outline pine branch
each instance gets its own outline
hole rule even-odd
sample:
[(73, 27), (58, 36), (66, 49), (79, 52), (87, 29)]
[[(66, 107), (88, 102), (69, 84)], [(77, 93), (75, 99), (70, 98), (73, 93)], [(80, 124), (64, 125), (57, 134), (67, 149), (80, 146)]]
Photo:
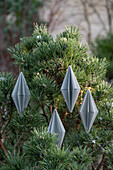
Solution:
[(12, 103), (10, 103), (10, 118), (9, 119), (6, 123), (2, 132), (2, 136), (4, 134), (6, 129), (10, 122), (12, 118)]
[(7, 152), (7, 151), (2, 142), (0, 138), (0, 146), (3, 151), (6, 158), (7, 158), (7, 154), (6, 156)]
[(24, 136), (26, 132), (27, 131), (24, 131), (18, 140), (14, 147), (14, 150), (16, 150), (16, 148), (20, 143), (21, 140)]
[(21, 140), (27, 132), (31, 130), (32, 129), (27, 129), (29, 130), (25, 130), (20, 137), (14, 147), (14, 150), (16, 150), (16, 148), (19, 144), (20, 145)]
[(48, 124), (49, 126), (49, 118), (46, 112), (45, 111), (43, 106), (42, 105), (43, 114), (45, 117)]
[(1, 130), (3, 123), (2, 125), (2, 120), (4, 113), (4, 108), (6, 104), (7, 92), (8, 91), (6, 91), (3, 104), (1, 108), (0, 121), (0, 128)]
[(0, 164), (2, 165), (6, 165), (1, 161), (0, 159)]
[(103, 158), (105, 158), (105, 153), (103, 153), (102, 159), (100, 163), (97, 168), (97, 170), (101, 170), (100, 169), (105, 162), (107, 160)]
[(52, 104), (50, 107), (50, 114), (52, 117)]

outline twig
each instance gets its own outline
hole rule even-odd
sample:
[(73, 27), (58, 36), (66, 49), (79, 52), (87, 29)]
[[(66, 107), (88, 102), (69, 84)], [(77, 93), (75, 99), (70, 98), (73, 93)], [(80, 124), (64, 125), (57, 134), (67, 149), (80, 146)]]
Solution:
[(0, 138), (0, 146), (2, 149), (6, 158), (7, 158), (7, 154), (6, 156), (7, 152), (7, 151), (2, 142)]
[(91, 40), (91, 24), (89, 19), (87, 5), (87, 1), (83, 0), (81, 0), (81, 2), (83, 6), (84, 16), (88, 26), (88, 42), (92, 41)]
[(92, 165), (92, 170), (95, 170), (94, 165)]
[[(49, 17), (49, 21), (47, 25), (49, 29), (49, 30), (53, 31), (54, 27), (54, 26), (56, 22), (59, 18), (58, 14), (62, 5), (65, 1), (66, 0), (55, 0), (54, 4), (51, 9)], [(51, 28), (50, 29), (50, 27), (51, 27)]]
[(50, 114), (52, 117), (52, 104), (50, 107)]
[(27, 131), (24, 131), (17, 142), (14, 147), (14, 150), (16, 150), (16, 148), (19, 144), (21, 140)]
[(5, 165), (1, 160), (0, 159), (0, 164)]
[(106, 160), (107, 159), (103, 159), (105, 158), (105, 153), (103, 153), (102, 159), (96, 170), (99, 170), (102, 166)]
[(10, 103), (10, 117), (6, 124), (5, 125), (3, 130), (2, 131), (2, 136), (4, 134), (6, 129), (10, 122), (12, 117), (12, 103)]
[(0, 130), (2, 126), (2, 120), (4, 113), (4, 109), (6, 104), (7, 92), (8, 91), (6, 91), (3, 104), (2, 104), (1, 108), (0, 121)]
[(108, 20), (109, 29), (110, 33), (112, 29), (112, 19), (111, 8), (110, 10), (111, 6), (110, 1), (108, 0), (106, 0), (106, 7)]
[(90, 4), (90, 8), (91, 6), (94, 12), (94, 14), (95, 12), (99, 20), (103, 27), (103, 30), (106, 30), (106, 26), (103, 20), (102, 19), (100, 14), (96, 8), (94, 3), (90, 2), (89, 6)]
[(48, 124), (49, 126), (49, 119), (47, 113), (45, 111), (43, 106), (42, 105), (43, 114), (45, 117)]

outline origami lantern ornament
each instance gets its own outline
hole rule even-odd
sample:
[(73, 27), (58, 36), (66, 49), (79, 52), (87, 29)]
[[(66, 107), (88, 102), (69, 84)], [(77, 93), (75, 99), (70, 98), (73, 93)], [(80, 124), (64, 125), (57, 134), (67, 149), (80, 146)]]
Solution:
[(72, 66), (69, 66), (67, 71), (62, 85), (61, 90), (65, 99), (67, 106), (70, 112), (72, 112), (76, 101), (79, 93), (80, 91), (80, 87), (77, 80), (71, 67)]
[(63, 125), (58, 114), (57, 110), (55, 108), (54, 110), (49, 124), (48, 130), (48, 134), (50, 131), (51, 134), (56, 133), (58, 138), (58, 143), (56, 143), (60, 146), (58, 147), (61, 147), (64, 137), (65, 133), (65, 130)]
[(85, 96), (82, 104), (79, 111), (84, 127), (86, 132), (89, 133), (96, 117), (98, 112), (96, 105), (91, 94), (90, 90), (88, 89)]
[(17, 80), (16, 84), (12, 93), (12, 97), (18, 112), (22, 118), (22, 113), (23, 113), (25, 108), (26, 108), (29, 102), (30, 98), (30, 94), (29, 89), (27, 85), (26, 81), (22, 72), (21, 72)]

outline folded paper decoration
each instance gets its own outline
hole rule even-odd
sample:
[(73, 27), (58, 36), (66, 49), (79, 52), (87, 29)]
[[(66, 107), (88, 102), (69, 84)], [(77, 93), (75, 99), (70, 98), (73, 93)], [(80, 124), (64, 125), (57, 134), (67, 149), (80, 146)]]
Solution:
[(88, 89), (85, 96), (82, 104), (79, 111), (84, 127), (86, 132), (89, 133), (96, 117), (98, 112), (96, 105), (91, 94), (90, 90)]
[(69, 66), (64, 79), (61, 89), (62, 92), (67, 105), (70, 112), (72, 112), (76, 101), (79, 93), (80, 91), (80, 87), (77, 80), (71, 67), (72, 66)]
[(58, 142), (56, 143), (60, 146), (58, 147), (61, 147), (64, 137), (65, 133), (65, 130), (63, 125), (58, 114), (57, 110), (55, 108), (54, 110), (49, 124), (48, 130), (48, 134), (50, 131), (51, 134), (56, 133), (56, 134), (58, 138)]
[(17, 80), (16, 84), (12, 93), (12, 97), (18, 112), (22, 118), (22, 113), (23, 113), (25, 108), (26, 108), (29, 102), (30, 98), (30, 94), (29, 89), (27, 85), (26, 81), (22, 72), (21, 72)]

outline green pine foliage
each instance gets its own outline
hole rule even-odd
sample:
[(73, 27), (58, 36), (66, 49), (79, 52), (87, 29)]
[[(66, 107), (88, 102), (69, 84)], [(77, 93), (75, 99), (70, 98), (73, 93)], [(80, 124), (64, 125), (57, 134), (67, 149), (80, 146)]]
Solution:
[(106, 155), (107, 165), (109, 169), (113, 169), (113, 142), (108, 148), (107, 146), (105, 151)]
[(69, 149), (64, 150), (64, 147), (62, 150), (57, 147), (58, 148), (54, 147), (52, 150), (48, 150), (47, 154), (45, 156), (44, 160), (39, 163), (42, 165), (42, 166), (44, 170), (49, 170), (47, 169), (54, 170), (52, 169), (59, 170), (63, 170), (67, 168), (70, 170), (74, 167), (73, 163), (74, 163), (73, 159), (74, 155), (73, 152), (70, 152)]
[[(32, 37), (25, 37), (21, 38), (19, 43), (9, 49), (12, 57), (15, 63), (23, 73), (29, 87), (31, 95), (29, 104), (24, 113), (21, 119), (11, 98), (11, 94), (15, 84), (15, 79), (11, 73), (6, 73), (0, 74), (0, 118), (1, 123), (0, 126), (0, 141), (3, 146), (0, 151), (2, 154), (0, 157), (0, 165), (4, 169), (8, 167), (17, 167), (21, 168), (20, 162), (22, 162), (23, 169), (34, 170), (40, 169), (51, 170), (55, 169), (68, 170), (78, 170), (106, 168), (112, 168), (111, 158), (112, 152), (113, 128), (113, 89), (111, 85), (105, 81), (106, 70), (108, 65), (108, 63), (105, 58), (99, 59), (92, 54), (87, 44), (81, 46), (81, 38), (80, 31), (74, 25), (70, 28), (66, 27), (65, 31), (56, 36), (56, 39), (49, 33), (46, 26), (38, 26), (37, 23), (34, 27), (34, 31)], [(70, 64), (81, 88), (76, 104), (72, 113), (69, 112), (60, 89), (68, 67)], [(79, 109), (81, 105), (87, 89), (90, 89), (98, 109), (98, 115), (89, 134), (85, 132), (79, 113)], [(47, 133), (46, 127), (47, 129), (54, 108), (57, 108), (59, 114), (65, 128), (66, 132), (62, 148), (59, 148), (56, 144), (56, 138), (55, 134), (51, 135)]]
[(24, 159), (24, 155), (21, 156), (20, 153), (16, 153), (16, 152), (15, 150), (13, 154), (10, 152), (7, 153), (7, 160), (6, 158), (4, 166), (0, 169), (3, 170), (19, 170), (24, 168), (25, 166)]
[(43, 129), (39, 131), (39, 130), (34, 129), (33, 134), (33, 135), (30, 139), (30, 140), (25, 143), (24, 146), (24, 152), (26, 156), (26, 158), (29, 162), (29, 163), (33, 164), (37, 163), (37, 166), (42, 159), (43, 161), (43, 157), (44, 158), (47, 153), (48, 155), (48, 150), (50, 150), (54, 148), (56, 144), (56, 139), (54, 134), (52, 135), (51, 135), (48, 133), (47, 133), (46, 129), (41, 128)]

